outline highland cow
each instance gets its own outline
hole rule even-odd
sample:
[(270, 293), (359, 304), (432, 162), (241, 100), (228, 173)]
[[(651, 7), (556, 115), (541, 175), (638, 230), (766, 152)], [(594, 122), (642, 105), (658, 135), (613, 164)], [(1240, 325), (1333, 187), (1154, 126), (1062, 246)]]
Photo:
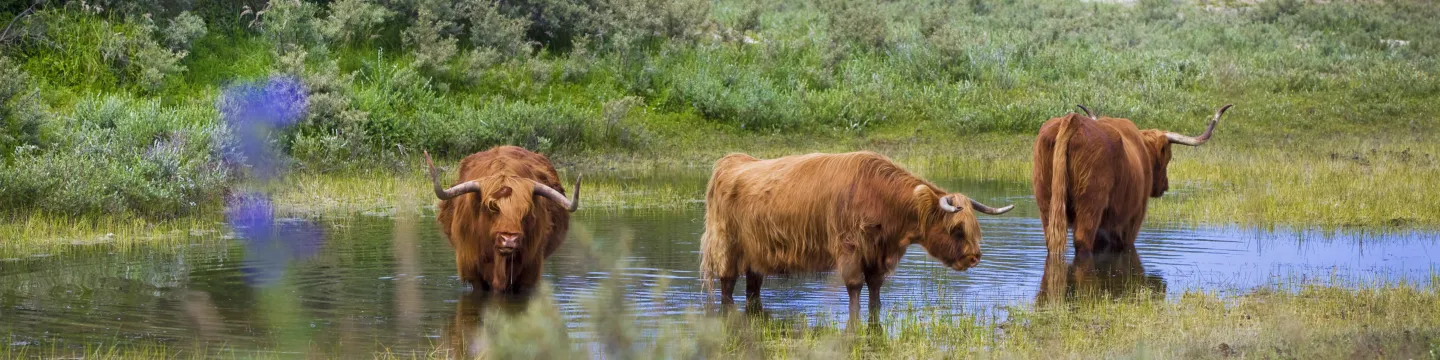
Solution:
[(468, 156), (461, 161), (457, 183), (446, 189), (440, 185), (439, 174), (427, 152), (425, 156), (436, 196), (440, 199), (437, 209), (437, 219), (445, 236), (455, 250), (457, 270), (461, 278), (478, 290), (517, 291), (528, 289), (538, 281), (542, 272), (544, 260), (561, 246), (568, 230), (570, 213), (579, 207), (580, 177), (576, 177), (575, 192), (571, 199), (566, 199), (555, 169), (545, 156), (515, 146), (502, 146)]
[(911, 174), (884, 156), (867, 151), (841, 154), (812, 154), (762, 160), (743, 154), (730, 154), (716, 162), (706, 195), (705, 231), (702, 237), (702, 274), (707, 280), (719, 278), (722, 304), (733, 304), (733, 290), (739, 274), (747, 275), (746, 301), (759, 305), (759, 291), (765, 275), (836, 270), (847, 289), (852, 316), (858, 313), (860, 288), (868, 285), (871, 309), (879, 308), (879, 291), (886, 275), (892, 272), (909, 245), (917, 244), (953, 270), (964, 271), (980, 262), (980, 229), (974, 213), (1003, 214), (1014, 206), (994, 209), (958, 193), (952, 193)]

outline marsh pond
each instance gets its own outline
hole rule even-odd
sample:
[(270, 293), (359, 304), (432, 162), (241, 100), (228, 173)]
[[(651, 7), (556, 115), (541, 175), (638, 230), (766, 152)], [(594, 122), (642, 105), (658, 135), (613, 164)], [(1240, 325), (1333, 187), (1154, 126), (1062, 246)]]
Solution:
[[(0, 260), (0, 334), (11, 349), (161, 344), (174, 350), (206, 345), (270, 350), (282, 355), (309, 347), (364, 354), (379, 351), (426, 353), (450, 343), (456, 332), (479, 326), (491, 308), (505, 308), (516, 299), (478, 300), (456, 275), (452, 252), (434, 222), (433, 206), (405, 216), (385, 211), (217, 225), (217, 229), (196, 229), (171, 245), (120, 249), (106, 245), (73, 245), (48, 253)], [(1088, 278), (1062, 274), (1058, 281), (1068, 289), (1044, 289), (1071, 299), (1140, 296), (1172, 297), (1195, 290), (1226, 294), (1318, 280), (1331, 284), (1431, 283), (1440, 250), (1440, 233), (1413, 231), (1328, 231), (1297, 229), (1258, 229), (1149, 223), (1139, 237), (1136, 253), (1099, 258)], [(713, 293), (708, 299), (697, 274), (703, 219), (704, 173), (668, 177), (594, 174), (585, 177), (637, 184), (667, 183), (695, 198), (675, 206), (656, 208), (593, 207), (577, 212), (566, 244), (546, 264), (543, 297), (539, 312), (555, 314), (570, 340), (583, 344), (596, 338), (595, 317), (613, 315), (594, 304), (606, 279), (619, 279), (624, 303), (641, 339), (657, 337), (662, 318), (705, 312), (701, 306), (717, 301)], [(1003, 318), (1009, 307), (1032, 304), (1042, 295), (1042, 279), (1073, 271), (1071, 262), (1047, 264), (1041, 229), (1027, 183), (959, 182), (939, 178), (938, 184), (991, 204), (1017, 204), (1017, 210), (1003, 216), (982, 216), (984, 258), (979, 266), (964, 272), (951, 271), (913, 245), (883, 288), (883, 316), (896, 316), (914, 308), (930, 308), (932, 314)], [(848, 298), (831, 273), (773, 276), (763, 285), (764, 312), (771, 317), (846, 318)]]

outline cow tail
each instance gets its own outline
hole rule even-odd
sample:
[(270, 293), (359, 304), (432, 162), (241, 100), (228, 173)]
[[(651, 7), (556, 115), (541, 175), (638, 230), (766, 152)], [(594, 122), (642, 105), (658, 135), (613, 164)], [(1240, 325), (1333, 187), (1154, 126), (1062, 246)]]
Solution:
[(1050, 203), (1047, 226), (1044, 230), (1047, 246), (1052, 251), (1064, 248), (1069, 225), (1067, 217), (1068, 181), (1068, 144), (1075, 131), (1073, 121), (1076, 116), (1067, 116), (1060, 119), (1059, 127), (1053, 152), (1050, 190)]
[[(700, 267), (700, 276), (702, 283), (702, 289), (706, 294), (708, 300), (713, 294), (714, 283), (717, 275), (726, 270), (722, 268), (726, 263), (725, 258), (729, 256), (722, 223), (722, 218), (717, 209), (721, 205), (716, 195), (718, 183), (717, 174), (712, 174), (712, 178), (707, 185), (706, 202), (706, 209), (704, 221), (705, 229), (701, 236)], [(717, 161), (716, 169), (721, 166)]]

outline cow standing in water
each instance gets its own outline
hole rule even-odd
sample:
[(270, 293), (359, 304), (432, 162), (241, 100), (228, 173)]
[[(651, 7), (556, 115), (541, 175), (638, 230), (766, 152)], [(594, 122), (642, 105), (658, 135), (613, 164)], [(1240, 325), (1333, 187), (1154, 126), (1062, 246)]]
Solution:
[(957, 193), (950, 193), (925, 180), (912, 175), (882, 155), (867, 152), (837, 154), (812, 154), (762, 160), (743, 154), (729, 154), (716, 162), (706, 193), (705, 231), (702, 237), (701, 271), (706, 281), (719, 278), (722, 304), (733, 304), (734, 286), (740, 274), (747, 275), (746, 301), (759, 305), (759, 290), (765, 275), (836, 270), (848, 290), (851, 316), (858, 314), (860, 288), (868, 286), (872, 316), (879, 305), (879, 291), (885, 276), (892, 272), (909, 245), (920, 244), (929, 254), (956, 271), (964, 271), (980, 262), (980, 230), (974, 213), (1003, 214), (1014, 206), (994, 209)]
[(468, 156), (461, 161), (457, 183), (448, 189), (440, 185), (439, 174), (427, 152), (425, 156), (436, 195), (440, 201), (437, 210), (437, 219), (445, 236), (455, 250), (457, 268), (460, 278), (479, 290), (518, 291), (528, 289), (539, 280), (545, 259), (557, 250), (564, 241), (568, 229), (570, 213), (579, 208), (580, 176), (576, 180), (573, 199), (566, 199), (556, 171), (545, 156), (514, 146), (500, 146)]
[(1139, 130), (1129, 119), (1102, 117), (1097, 119), (1086, 110), (1087, 115), (1073, 114), (1051, 119), (1042, 126), (1034, 146), (1032, 181), (1048, 250), (1052, 254), (1059, 254), (1065, 247), (1067, 228), (1074, 227), (1074, 251), (1077, 256), (1088, 256), (1099, 251), (1125, 251), (1133, 249), (1135, 241), (1145, 215), (1148, 198), (1162, 196), (1168, 189), (1167, 167), (1171, 159), (1171, 145), (1200, 146), (1208, 141), (1222, 115), (1232, 105), (1226, 105), (1217, 110), (1204, 133), (1196, 138), (1160, 130)]

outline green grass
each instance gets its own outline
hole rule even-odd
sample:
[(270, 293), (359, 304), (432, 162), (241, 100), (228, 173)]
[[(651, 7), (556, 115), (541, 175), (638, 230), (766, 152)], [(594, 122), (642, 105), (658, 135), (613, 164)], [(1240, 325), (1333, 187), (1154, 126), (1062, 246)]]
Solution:
[[(1362, 140), (1345, 137), (1312, 141), (1325, 146), (1312, 146), (1298, 142), (1270, 143), (1236, 138), (1219, 129), (1214, 141), (1200, 148), (1178, 148), (1170, 169), (1171, 193), (1151, 203), (1146, 221), (1197, 225), (1236, 224), (1247, 227), (1291, 227), (1333, 229), (1395, 230), (1440, 228), (1440, 207), (1413, 194), (1440, 193), (1440, 184), (1429, 178), (1440, 171), (1440, 147), (1416, 135), (1398, 135)], [(734, 139), (718, 139), (714, 145), (674, 150), (664, 155), (602, 153), (553, 156), (568, 188), (577, 173), (584, 173), (582, 211), (606, 211), (620, 209), (669, 209), (699, 205), (713, 160), (732, 150), (768, 157), (815, 151), (848, 151), (868, 148), (888, 155), (922, 177), (1029, 183), (1031, 137), (1024, 135), (979, 135), (941, 143), (934, 140), (897, 140), (785, 141), (784, 137), (759, 136), (742, 145)], [(420, 168), (420, 158), (395, 159), (400, 166), (385, 172), (300, 173), (272, 187), (279, 213), (285, 216), (316, 216), (359, 213), (390, 215), (398, 207), (434, 206), (428, 179)], [(78, 241), (96, 241), (109, 232), (125, 242), (160, 241), (167, 233), (192, 227), (208, 228), (219, 219), (218, 214), (157, 221), (140, 218), (22, 215), (0, 225), (0, 237), (19, 239), (5, 248), (34, 252)], [(440, 159), (436, 163), (447, 170), (442, 182), (448, 184), (456, 161)]]
[(217, 215), (198, 216), (159, 221), (137, 218), (106, 216), (74, 216), (35, 212), (0, 223), (0, 246), (0, 258), (8, 258), (42, 254), (54, 255), (71, 249), (78, 245), (99, 245), (110, 246), (121, 251), (140, 248), (149, 249), (164, 248), (170, 245), (183, 244), (198, 239), (214, 241), (229, 231), (222, 216)]
[[(631, 358), (673, 358), (695, 354), (712, 357), (817, 358), (1019, 358), (1023, 359), (1080, 358), (1396, 358), (1435, 359), (1440, 351), (1440, 289), (1410, 284), (1369, 284), (1356, 288), (1319, 282), (1276, 288), (1263, 288), (1232, 297), (1192, 291), (1166, 301), (1143, 294), (1118, 299), (1089, 299), (1011, 307), (1004, 319), (977, 314), (954, 314), (932, 307), (895, 310), (874, 326), (861, 318), (860, 323), (831, 319), (822, 314), (766, 319), (737, 314), (730, 316), (678, 315), (665, 318), (656, 339), (638, 340), (623, 307), (611, 312), (614, 316), (596, 316), (583, 327), (602, 333), (598, 341), (639, 341), (637, 347), (599, 347), (602, 351)], [(542, 292), (522, 313), (489, 312), (484, 325), (470, 341), (486, 341), (481, 358), (520, 356), (576, 356), (590, 353), (556, 333), (566, 329), (551, 298)], [(82, 349), (59, 348), (41, 349), (0, 343), (0, 354), (10, 357), (84, 356), (88, 358), (271, 358), (283, 356), (257, 349), (236, 349), (220, 344), (141, 344), (130, 345), (92, 345)], [(307, 345), (291, 349), (312, 358), (355, 357), (357, 349), (372, 348), (371, 357), (382, 359), (469, 357), (449, 345), (454, 339), (437, 339), (432, 350), (415, 353), (391, 351), (382, 344), (338, 344), (334, 349)], [(612, 305), (598, 299), (588, 310), (603, 311)]]
[[(1141, 127), (1194, 133), (1217, 105), (1235, 103), (1214, 144), (1179, 151), (1171, 173), (1184, 193), (1158, 200), (1151, 214), (1159, 221), (1309, 226), (1435, 226), (1440, 208), (1408, 197), (1435, 189), (1422, 178), (1434, 170), (1435, 147), (1426, 140), (1440, 133), (1430, 114), (1440, 112), (1440, 47), (1425, 39), (1440, 37), (1434, 1), (1281, 3), (1285, 6), (1146, 1), (1131, 5), (1055, 0), (977, 1), (960, 4), (901, 2), (837, 9), (823, 2), (795, 1), (777, 3), (720, 1), (707, 16), (717, 21), (717, 34), (735, 29), (756, 42), (658, 39), (631, 48), (596, 40), (590, 47), (567, 51), (566, 45), (477, 68), (452, 58), (450, 69), (415, 69), (418, 50), (397, 36), (412, 18), (394, 17), (373, 40), (311, 44), (311, 56), (298, 63), (271, 52), (276, 46), (263, 30), (235, 27), (233, 19), (206, 19), (213, 25), (180, 62), (187, 70), (166, 75), (159, 91), (144, 91), (135, 82), (137, 65), (114, 59), (134, 59), (145, 40), (133, 18), (49, 7), (33, 18), (44, 21), (47, 39), (9, 47), (49, 106), (32, 162), (55, 162), (78, 139), (120, 116), (82, 117), (94, 99), (128, 99), (118, 110), (162, 114), (182, 109), (186, 124), (139, 130), (186, 131), (223, 140), (217, 113), (204, 111), (223, 84), (291, 71), (312, 87), (311, 117), (277, 143), (304, 173), (356, 173), (408, 160), (418, 148), (451, 160), (499, 144), (525, 145), (585, 168), (645, 169), (660, 164), (704, 167), (728, 151), (744, 151), (767, 157), (815, 151), (879, 150), (917, 168), (953, 166), (954, 177), (1028, 181), (1029, 139), (1042, 122), (1083, 103), (1105, 115), (1133, 118)], [(0, 188), (0, 195), (22, 198), (34, 188), (54, 188), (62, 195), (14, 206), (10, 219), (39, 208), (54, 214), (98, 215), (85, 196), (168, 182), (163, 176), (122, 176), (123, 165), (96, 172), (87, 187), (57, 186), (37, 180), (28, 187)], [(603, 206), (670, 206), (694, 197), (675, 187), (600, 184)], [(153, 185), (154, 198), (118, 205), (158, 222), (177, 212), (145, 210), (149, 203), (182, 203), (180, 192)], [(43, 179), (41, 166), (0, 168), (0, 178)], [(117, 138), (149, 139), (164, 136), (118, 128)], [(185, 150), (193, 160), (218, 150), (209, 144)], [(320, 209), (341, 206), (326, 199), (311, 205), (296, 200), (293, 206)], [(121, 40), (128, 46), (104, 53), (88, 50)], [(131, 148), (106, 150), (98, 159), (141, 151)], [(219, 191), (195, 193), (214, 200)]]

